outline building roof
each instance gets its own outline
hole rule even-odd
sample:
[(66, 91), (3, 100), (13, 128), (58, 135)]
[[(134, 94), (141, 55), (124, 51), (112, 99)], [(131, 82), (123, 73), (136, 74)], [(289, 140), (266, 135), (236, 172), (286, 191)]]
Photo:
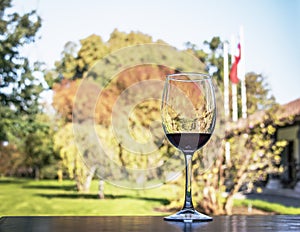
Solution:
[(279, 118), (284, 118), (292, 116), (294, 117), (296, 116), (300, 116), (300, 98), (297, 99), (292, 101), (288, 103), (283, 105), (280, 107), (281, 111), (281, 117)]
[[(229, 122), (226, 128), (226, 132), (227, 136), (229, 136), (236, 130), (240, 131), (240, 132), (249, 130), (250, 129), (259, 124), (264, 122), (267, 118), (267, 112), (265, 111), (257, 111), (257, 112), (251, 115), (250, 115), (245, 119), (240, 119), (236, 122)], [(299, 98), (287, 103), (279, 106), (275, 113), (279, 121), (287, 121), (286, 124), (295, 122), (296, 121), (300, 121), (300, 98)]]

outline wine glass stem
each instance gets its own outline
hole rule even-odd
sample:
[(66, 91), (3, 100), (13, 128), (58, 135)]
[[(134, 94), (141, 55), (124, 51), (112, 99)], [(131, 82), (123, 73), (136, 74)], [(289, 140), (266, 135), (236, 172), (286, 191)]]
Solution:
[(186, 163), (185, 170), (185, 174), (186, 179), (185, 184), (185, 199), (183, 209), (187, 209), (194, 210), (193, 204), (192, 201), (192, 185), (191, 187), (192, 181), (192, 159), (193, 153), (185, 153), (185, 165)]

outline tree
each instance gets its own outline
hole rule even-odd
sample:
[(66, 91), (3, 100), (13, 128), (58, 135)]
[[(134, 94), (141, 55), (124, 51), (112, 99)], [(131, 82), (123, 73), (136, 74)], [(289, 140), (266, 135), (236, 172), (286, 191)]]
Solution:
[[(96, 35), (91, 35), (84, 39), (80, 40), (80, 46), (77, 52), (75, 44), (71, 42), (67, 43), (64, 49), (62, 60), (57, 62), (55, 70), (49, 70), (46, 74), (46, 79), (48, 83), (54, 91), (53, 106), (62, 117), (64, 121), (63, 127), (68, 128), (72, 120), (73, 104), (77, 90), (83, 78), (85, 78), (88, 70), (93, 66), (95, 62), (102, 58), (109, 53), (128, 46), (153, 42), (150, 36), (137, 32), (125, 33), (114, 30), (106, 43), (102, 41), (101, 37)], [(95, 116), (96, 122), (104, 126), (100, 133), (107, 136), (110, 129), (108, 127), (113, 104), (117, 99), (121, 92), (129, 86), (139, 81), (154, 78), (159, 78), (159, 76), (165, 76), (167, 71), (166, 67), (153, 67), (149, 65), (146, 67), (136, 67), (127, 71), (120, 73), (112, 84), (103, 90), (102, 94), (105, 98), (96, 108), (96, 112)], [(78, 189), (83, 189), (81, 180), (86, 181), (85, 186), (85, 191), (87, 190), (90, 173), (76, 170), (83, 170), (83, 166), (77, 163), (74, 167), (74, 161), (79, 162), (77, 151), (73, 149), (69, 149), (66, 155), (61, 155), (64, 162), (70, 166), (70, 159), (74, 169), (71, 173), (75, 173), (74, 177), (77, 182)], [(67, 145), (69, 140), (67, 134), (58, 132), (60, 139), (55, 140), (56, 147), (61, 153), (65, 151), (63, 144), (59, 144), (61, 139)], [(156, 102), (155, 104), (148, 102), (148, 106), (143, 106), (141, 110), (147, 109), (151, 111), (152, 115), (159, 116), (159, 104)], [(134, 160), (128, 159), (129, 155), (124, 152), (117, 149), (116, 153), (120, 153), (120, 161), (125, 160), (123, 164), (128, 166)], [(132, 127), (135, 127), (135, 133), (139, 133), (142, 126), (137, 122), (141, 114), (137, 114), (137, 119), (132, 123)], [(87, 147), (85, 151), (80, 151), (85, 154), (91, 152)], [(143, 163), (146, 163), (144, 156)], [(148, 123), (146, 120), (143, 124)]]
[[(51, 166), (55, 167), (57, 162), (59, 158), (58, 154), (55, 152), (53, 139), (54, 133), (54, 129), (53, 122), (48, 115), (44, 114), (37, 114), (32, 129), (32, 130), (22, 136), (22, 141), (19, 149), (25, 156), (24, 165), (28, 167), (28, 170), (32, 171), (32, 175), (35, 179), (39, 179), (46, 176), (46, 169)], [(47, 173), (54, 177), (55, 177), (56, 172), (53, 170), (51, 171), (55, 173)]]
[[(11, 170), (3, 170), (3, 173), (13, 174), (22, 172), (22, 175), (31, 175), (39, 179), (41, 168), (54, 163), (57, 157), (53, 151), (53, 147), (51, 138), (52, 130), (50, 120), (42, 112), (42, 107), (39, 102), (40, 98), (40, 94), (44, 89), (41, 78), (34, 73), (41, 70), (38, 62), (34, 65), (30, 64), (29, 60), (20, 53), (20, 48), (34, 42), (37, 34), (41, 26), (41, 19), (34, 10), (21, 16), (17, 13), (7, 13), (7, 9), (11, 7), (11, 0), (0, 0), (0, 80), (0, 100), (1, 104), (0, 113), (0, 141), (1, 159), (3, 158), (11, 164), (7, 167)], [(5, 152), (12, 155), (10, 161)]]
[(205, 63), (206, 67), (206, 71), (211, 75), (213, 79), (215, 79), (218, 85), (222, 90), (223, 88), (223, 47), (222, 42), (220, 37), (216, 36), (211, 39), (211, 41), (204, 41), (203, 44), (203, 48), (199, 49), (196, 45), (190, 42), (185, 43), (186, 49), (198, 58), (201, 62)]
[(20, 56), (19, 48), (35, 41), (35, 36), (41, 25), (41, 20), (35, 11), (22, 15), (22, 16), (17, 13), (8, 14), (6, 10), (11, 7), (11, 0), (1, 0), (0, 3), (0, 57), (0, 100), (1, 104), (0, 115), (1, 119), (0, 124), (0, 141), (8, 140), (8, 133), (13, 134), (16, 129), (23, 129), (20, 121), (25, 120), (32, 121), (35, 114), (39, 111), (38, 104), (39, 95), (43, 88), (39, 80), (33, 75), (33, 71), (27, 58)]
[[(87, 167), (83, 161), (75, 142), (73, 131), (72, 123), (68, 123), (63, 126), (55, 133), (54, 138), (54, 148), (59, 154), (61, 158), (62, 166), (66, 171), (68, 175), (71, 179), (75, 179), (76, 183), (77, 190), (81, 192), (88, 192), (89, 190), (92, 178), (96, 170), (94, 167), (90, 169)], [(84, 135), (81, 136), (84, 138)]]
[(11, 176), (18, 175), (18, 171), (17, 171), (24, 161), (24, 158), (20, 153), (15, 145), (6, 143), (1, 143), (0, 146), (0, 175), (3, 176)]
[(111, 34), (109, 39), (108, 42), (109, 51), (112, 52), (116, 50), (130, 46), (136, 45), (138, 44), (153, 43), (152, 37), (148, 35), (144, 34), (140, 32), (133, 32), (133, 31), (127, 34), (128, 33), (118, 31), (116, 28)]
[[(271, 90), (267, 82), (266, 83), (266, 78), (261, 74), (253, 73), (255, 72), (249, 72), (251, 73), (247, 73), (246, 78), (247, 100), (247, 113), (250, 115), (260, 110), (264, 110), (269, 109), (275, 106), (277, 104), (273, 95), (271, 95)], [(241, 99), (239, 99), (239, 105), (241, 106)], [(240, 107), (239, 107), (240, 110), (242, 108)]]

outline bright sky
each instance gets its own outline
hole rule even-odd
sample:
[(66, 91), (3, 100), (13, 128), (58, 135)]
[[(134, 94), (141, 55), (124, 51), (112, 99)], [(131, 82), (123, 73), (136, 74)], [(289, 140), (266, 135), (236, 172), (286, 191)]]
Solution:
[(17, 0), (13, 0), (14, 7), (20, 14), (35, 8), (43, 20), (42, 27), (39, 33), (41, 37), (26, 53), (32, 61), (37, 60), (44, 61), (49, 67), (53, 67), (55, 61), (60, 59), (60, 55), (66, 42), (71, 41), (75, 42), (92, 34), (100, 35), (106, 41), (112, 31), (116, 28), (120, 31), (128, 32), (132, 31), (139, 31), (152, 36), (154, 40), (161, 39), (173, 46), (184, 49), (184, 43), (189, 41), (201, 47), (204, 40), (209, 40), (214, 36), (220, 36), (222, 40), (230, 40), (232, 35), (238, 36), (240, 25), (244, 27), (246, 72), (253, 71), (264, 75), (271, 87), (273, 93), (279, 103), (286, 103), (300, 97), (300, 1), (296, 0), (198, 0), (151, 0), (145, 1), (135, 0)]

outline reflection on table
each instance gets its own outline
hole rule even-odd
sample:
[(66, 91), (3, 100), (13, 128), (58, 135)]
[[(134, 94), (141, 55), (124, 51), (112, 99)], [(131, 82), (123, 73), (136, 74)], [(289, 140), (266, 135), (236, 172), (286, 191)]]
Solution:
[(153, 231), (157, 232), (162, 231), (217, 231), (228, 232), (253, 231), (257, 232), (266, 231), (300, 231), (300, 215), (293, 216), (281, 215), (269, 215), (265, 216), (214, 216), (212, 222), (191, 223), (173, 222), (164, 221), (162, 217), (154, 216), (82, 216), (84, 217), (76, 216), (36, 217), (4, 217), (0, 218), (0, 232), (20, 232), (24, 231), (39, 232), (45, 232), (76, 231), (86, 231), (90, 232), (97, 231)]

